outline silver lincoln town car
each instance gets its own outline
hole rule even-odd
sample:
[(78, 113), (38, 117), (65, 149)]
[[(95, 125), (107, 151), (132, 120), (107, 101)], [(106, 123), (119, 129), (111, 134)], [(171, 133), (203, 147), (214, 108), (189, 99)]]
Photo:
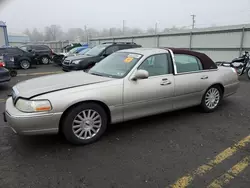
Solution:
[(217, 67), (215, 63), (206, 55), (202, 53), (181, 49), (173, 48), (136, 48), (118, 51), (109, 56), (98, 63), (87, 72), (79, 71), (46, 76), (28, 80), (17, 84), (13, 88), (12, 96), (6, 102), (6, 109), (3, 116), (5, 120), (15, 133), (27, 135), (46, 134), (62, 132), (69, 141), (74, 144), (86, 144), (94, 142), (105, 132), (107, 125), (147, 116), (194, 106), (199, 105), (204, 112), (212, 112), (217, 108), (223, 98), (233, 94), (237, 91), (239, 84), (237, 73), (233, 68), (227, 67)]

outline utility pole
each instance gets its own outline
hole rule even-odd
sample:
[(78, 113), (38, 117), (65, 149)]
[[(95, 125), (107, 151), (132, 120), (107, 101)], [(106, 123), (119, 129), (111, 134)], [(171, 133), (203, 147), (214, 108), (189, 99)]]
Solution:
[(157, 34), (158, 26), (158, 22), (156, 22), (155, 25), (155, 34)]
[(196, 15), (192, 14), (194, 15), (191, 15), (192, 19), (192, 29), (194, 29), (195, 25), (195, 21), (196, 23), (195, 19)]
[(85, 24), (84, 29), (86, 38), (86, 42), (89, 43), (89, 42), (88, 39), (89, 41), (88, 37), (87, 26)]
[(112, 28), (110, 28), (109, 31), (109, 35), (112, 36)]
[(125, 35), (125, 20), (123, 20), (123, 28), (122, 26), (123, 35)]

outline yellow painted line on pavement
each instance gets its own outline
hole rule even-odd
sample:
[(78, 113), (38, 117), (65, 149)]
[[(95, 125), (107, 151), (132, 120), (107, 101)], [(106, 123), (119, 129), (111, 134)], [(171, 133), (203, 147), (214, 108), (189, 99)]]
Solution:
[(16, 75), (18, 76), (33, 76), (42, 75), (55, 74), (63, 73), (63, 71), (55, 71), (53, 72), (43, 72), (33, 73), (21, 74)]
[(240, 174), (243, 170), (249, 166), (250, 162), (250, 156), (248, 156), (246, 157), (227, 171), (226, 173), (222, 175), (217, 179), (216, 179), (206, 188), (221, 188), (227, 184), (233, 179)]
[(180, 178), (173, 184), (167, 187), (178, 188), (184, 188), (188, 186), (194, 179), (197, 176), (202, 176), (214, 168), (214, 167), (233, 155), (234, 154), (240, 149), (245, 147), (250, 141), (250, 135), (241, 140), (237, 143), (221, 152), (206, 164), (200, 166), (195, 170)]

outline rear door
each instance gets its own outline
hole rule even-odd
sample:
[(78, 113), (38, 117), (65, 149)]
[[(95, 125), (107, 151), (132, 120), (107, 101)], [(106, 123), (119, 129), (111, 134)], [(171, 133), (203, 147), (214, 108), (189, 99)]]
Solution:
[(185, 54), (176, 54), (174, 55), (177, 73), (174, 77), (175, 81), (175, 94), (174, 103), (173, 105), (174, 109), (183, 108), (190, 106), (195, 105), (200, 103), (204, 92), (209, 86), (211, 77), (210, 76), (209, 70), (203, 70), (203, 67), (201, 62), (197, 57)]

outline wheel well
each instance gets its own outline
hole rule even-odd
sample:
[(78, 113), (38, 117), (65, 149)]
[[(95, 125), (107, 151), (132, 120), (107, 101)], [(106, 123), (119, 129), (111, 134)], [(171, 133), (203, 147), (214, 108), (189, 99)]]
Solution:
[(18, 61), (19, 63), (24, 60), (31, 62), (31, 60), (27, 58), (23, 58)]
[(111, 121), (111, 113), (109, 107), (104, 103), (100, 101), (90, 100), (89, 101), (85, 101), (76, 103), (67, 108), (63, 113), (60, 120), (59, 125), (59, 132), (61, 132), (62, 123), (64, 120), (66, 114), (73, 108), (79, 105), (81, 105), (85, 103), (95, 103), (100, 105), (105, 111), (107, 115), (108, 119), (108, 125)]
[(210, 87), (215, 86), (217, 86), (221, 89), (222, 93), (222, 97), (224, 94), (224, 86), (222, 84), (218, 83), (216, 84), (214, 84)]
[(46, 58), (50, 59), (49, 55), (45, 54), (46, 55), (41, 55), (40, 59), (41, 58), (42, 59), (44, 57), (48, 57)]

